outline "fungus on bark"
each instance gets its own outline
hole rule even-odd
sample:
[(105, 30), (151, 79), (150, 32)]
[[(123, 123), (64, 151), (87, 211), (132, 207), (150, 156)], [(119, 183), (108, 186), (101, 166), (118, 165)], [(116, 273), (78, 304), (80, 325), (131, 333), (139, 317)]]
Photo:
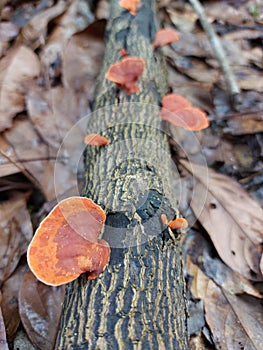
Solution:
[(123, 57), (127, 56), (128, 55), (127, 50), (123, 48), (124, 49), (120, 49), (119, 52), (119, 54)]
[(135, 57), (124, 57), (122, 60), (111, 65), (106, 73), (106, 79), (107, 79), (115, 83), (122, 88), (124, 88), (128, 95), (132, 95), (131, 94), (139, 91), (139, 87), (136, 82), (143, 72), (145, 65), (145, 60)]
[(104, 146), (109, 145), (110, 141), (110, 140), (105, 137), (98, 134), (92, 133), (87, 135), (86, 135), (84, 139), (84, 143), (88, 145), (97, 146)]
[(162, 120), (168, 121), (172, 124), (189, 130), (198, 131), (208, 127), (209, 123), (206, 113), (199, 109), (195, 107), (188, 101), (186, 99), (179, 95), (172, 94), (168, 94), (163, 97), (162, 102), (162, 108), (160, 113)]
[(170, 228), (173, 230), (182, 229), (184, 229), (188, 227), (188, 223), (186, 219), (182, 218), (176, 218), (176, 219), (169, 221), (168, 226)]
[(155, 34), (155, 39), (152, 45), (153, 48), (162, 47), (164, 46), (172, 43), (179, 40), (179, 36), (177, 32), (175, 30), (171, 29), (159, 29)]
[(110, 252), (110, 247), (106, 241), (97, 238), (102, 229), (106, 218), (105, 213), (101, 207), (88, 198), (75, 196), (66, 199), (58, 203), (45, 219), (41, 223), (34, 236), (27, 250), (27, 255), (28, 265), (38, 280), (48, 285), (57, 286), (67, 283), (75, 279), (82, 273), (87, 272), (88, 279), (95, 279), (106, 267), (109, 262)]
[(134, 16), (137, 14), (138, 6), (140, 2), (140, 0), (120, 0), (119, 5), (127, 10)]

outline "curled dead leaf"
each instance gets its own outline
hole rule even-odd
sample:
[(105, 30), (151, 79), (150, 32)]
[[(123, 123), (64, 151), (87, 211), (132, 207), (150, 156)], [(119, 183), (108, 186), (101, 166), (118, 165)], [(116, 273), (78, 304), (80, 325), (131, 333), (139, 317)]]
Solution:
[(32, 50), (24, 46), (21, 46), (9, 51), (7, 55), (0, 61), (0, 132), (12, 125), (12, 118), (24, 109), (24, 99), (25, 91), (24, 84), (36, 77), (40, 74), (40, 64), (38, 58)]
[[(208, 242), (202, 234), (196, 233), (191, 233), (186, 236), (186, 251), (191, 264), (190, 266), (194, 265), (203, 271), (208, 278), (213, 280), (217, 285), (224, 288), (228, 292), (232, 294), (241, 294), (246, 293), (258, 298), (263, 298), (263, 297), (260, 293), (253, 285), (249, 280), (223, 263), (222, 260), (217, 257), (212, 246), (210, 242)], [(200, 299), (204, 299), (204, 295), (203, 297)]]
[(54, 348), (60, 317), (63, 299), (65, 291), (64, 286), (50, 288), (50, 287), (38, 281), (29, 270), (24, 276), (22, 282), (19, 294), (19, 311), (22, 322), (28, 336), (34, 345), (43, 350), (49, 350)]
[(263, 309), (259, 300), (253, 297), (247, 295), (239, 296), (233, 295), (218, 287), (210, 280), (207, 290), (206, 296), (204, 300), (206, 320), (211, 330), (215, 344), (222, 349), (241, 349), (262, 350), (263, 318), (262, 320)]
[[(198, 180), (194, 188), (193, 196), (191, 206), (195, 213), (201, 213), (198, 219), (209, 234), (219, 255), (227, 265), (247, 278), (253, 280), (262, 280), (263, 278), (260, 262), (262, 258), (263, 229), (263, 211), (259, 204), (251, 198), (238, 182), (225, 175), (217, 173), (210, 169), (192, 162), (191, 163), (181, 160), (181, 164)], [(203, 196), (206, 192), (206, 197), (203, 208), (200, 208), (200, 196)], [(206, 183), (207, 173), (209, 178), (208, 188)]]
[(66, 7), (67, 2), (63, 0), (59, 0), (55, 5), (39, 13), (32, 17), (28, 23), (24, 26), (17, 40), (17, 43), (32, 47), (35, 50), (43, 41), (44, 43), (48, 28), (48, 23), (53, 19), (57, 17), (63, 13)]
[(30, 216), (27, 210), (25, 194), (17, 192), (12, 192), (10, 196), (9, 200), (1, 202), (0, 207), (0, 243), (1, 241), (0, 250), (0, 283), (3, 283), (12, 273), (15, 269), (21, 257), (26, 251), (33, 234)]

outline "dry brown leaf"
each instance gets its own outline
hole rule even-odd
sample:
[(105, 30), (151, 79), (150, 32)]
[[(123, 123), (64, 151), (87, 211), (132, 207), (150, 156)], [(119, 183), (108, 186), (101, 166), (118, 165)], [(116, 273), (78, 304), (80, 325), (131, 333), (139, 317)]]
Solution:
[(263, 77), (262, 73), (257, 70), (247, 66), (236, 66), (238, 67), (233, 66), (233, 71), (237, 80), (240, 89), (249, 90), (254, 90), (259, 92), (263, 92)]
[(15, 269), (22, 255), (26, 252), (28, 244), (31, 240), (33, 233), (30, 216), (27, 210), (26, 203), (25, 194), (17, 192), (12, 192), (6, 201), (1, 202), (0, 207), (0, 243), (1, 241), (0, 250), (0, 285), (10, 276)]
[[(2, 177), (13, 174), (19, 172), (19, 171), (18, 167), (11, 163), (4, 155), (0, 153), (0, 177)], [(0, 134), (0, 150), (9, 157), (13, 160), (16, 158), (13, 148), (9, 144)], [(20, 164), (21, 166), (23, 165), (21, 164)]]
[[(78, 98), (72, 89), (65, 89), (60, 86), (59, 87), (51, 89), (47, 91), (43, 91), (40, 89), (35, 88), (30, 91), (26, 97), (26, 102), (29, 116), (34, 126), (45, 142), (47, 144), (54, 150), (58, 150), (66, 134), (77, 121), (81, 113)], [(52, 152), (55, 156), (56, 153)]]
[[(230, 4), (225, 1), (210, 1), (205, 7), (206, 15), (209, 17), (210, 21), (219, 21), (225, 24), (231, 24), (235, 26), (246, 26), (253, 25), (253, 19), (245, 9), (240, 6), (239, 8), (236, 8)], [(233, 3), (238, 1), (234, 0)]]
[(188, 334), (190, 335), (194, 334), (198, 334), (200, 331), (205, 325), (204, 305), (202, 300), (196, 301), (189, 300), (188, 307), (189, 317), (187, 321), (188, 327)]
[(20, 322), (20, 318), (18, 308), (18, 296), (23, 276), (28, 269), (26, 263), (19, 265), (15, 271), (4, 283), (2, 289), (2, 302), (1, 304), (3, 316), (5, 324), (6, 331), (8, 339), (11, 339), (14, 335), (18, 327)]
[(34, 49), (36, 49), (39, 45), (44, 44), (48, 28), (48, 23), (55, 18), (62, 14), (66, 10), (67, 1), (63, 0), (58, 0), (57, 4), (41, 12), (32, 17), (28, 23), (24, 26), (17, 40), (17, 44), (21, 44), (21, 43)]
[[(247, 279), (224, 264), (216, 255), (210, 243), (199, 233), (189, 233), (186, 238), (186, 252), (188, 257), (187, 262), (191, 269), (188, 268), (189, 274), (193, 276), (192, 271), (197, 271), (199, 274), (200, 268), (205, 275), (214, 281), (217, 285), (222, 287), (231, 294), (241, 294), (246, 293), (258, 298), (262, 298), (263, 297), (259, 292)], [(203, 299), (207, 289), (202, 288), (196, 284), (198, 288), (196, 288), (197, 292), (193, 293), (192, 289), (193, 285), (192, 283), (191, 288), (192, 293), (195, 297), (197, 294), (202, 295), (201, 299)]]
[(48, 38), (45, 46), (44, 46), (40, 55), (42, 64), (50, 71), (53, 68), (49, 67), (56, 62), (61, 60), (64, 49), (70, 39), (72, 35), (83, 30), (94, 20), (94, 16), (91, 12), (89, 3), (84, 1), (73, 0), (65, 12), (65, 13), (55, 20), (56, 25), (52, 33)]
[(93, 97), (95, 86), (95, 81), (101, 68), (101, 64), (104, 50), (104, 38), (105, 20), (100, 20), (93, 23), (84, 31), (73, 36), (65, 49), (65, 52), (62, 61), (62, 77), (64, 86), (79, 91), (85, 92), (88, 99), (91, 100)]
[[(198, 180), (194, 188), (193, 197), (191, 205), (195, 213), (200, 213), (200, 199), (206, 194), (206, 198), (203, 209), (198, 219), (209, 234), (222, 260), (233, 269), (249, 279), (256, 280), (262, 280), (262, 272), (260, 269), (260, 260), (262, 256), (263, 228), (263, 211), (259, 204), (252, 199), (239, 183), (224, 175), (202, 166), (195, 163), (190, 163), (180, 160), (184, 167)], [(209, 177), (209, 183), (207, 189), (207, 174)]]
[(96, 18), (97, 19), (108, 19), (110, 11), (110, 5), (108, 1), (106, 0), (99, 0), (97, 4), (95, 12)]
[(191, 335), (190, 342), (189, 340), (189, 345), (191, 350), (202, 350), (206, 349), (207, 350), (214, 349), (214, 347), (207, 346), (207, 343), (205, 338), (202, 332), (201, 331), (196, 335)]
[(200, 142), (202, 149), (203, 154), (204, 154), (208, 164), (211, 164), (217, 162), (221, 162), (227, 165), (235, 165), (237, 162), (234, 151), (233, 146), (230, 142), (223, 139), (211, 133), (206, 135), (202, 134), (202, 139), (201, 137)]
[[(189, 32), (193, 30), (196, 24), (196, 22), (198, 18), (198, 16), (191, 5), (189, 4), (184, 4), (184, 6), (178, 9), (174, 9), (174, 3), (173, 1), (173, 5), (167, 7), (167, 11), (172, 22), (178, 29), (182, 30), (182, 32)], [(167, 6), (167, 3), (163, 5)], [(180, 4), (177, 5), (180, 7)]]
[(195, 80), (202, 83), (208, 83), (213, 84), (217, 81), (219, 77), (219, 73), (217, 70), (209, 68), (208, 65), (201, 60), (200, 59), (185, 57), (181, 57), (174, 60), (174, 63), (177, 70)]
[(58, 329), (63, 299), (64, 301), (65, 286), (57, 287), (50, 287), (38, 281), (29, 270), (24, 276), (22, 282), (19, 294), (19, 309), (21, 320), (29, 338), (36, 346), (42, 350), (48, 350), (53, 349)]
[(206, 34), (202, 32), (200, 33), (190, 33), (182, 31), (183, 32), (177, 31), (180, 38), (176, 43), (172, 44), (170, 48), (165, 49), (165, 52), (169, 54), (167, 55), (172, 58), (177, 54), (180, 57), (186, 56), (202, 58), (213, 58), (214, 54), (209, 41)]
[(190, 289), (191, 293), (195, 298), (200, 299), (204, 299), (204, 298), (206, 294), (207, 286), (209, 282), (209, 279), (202, 271), (198, 266), (194, 264), (189, 256), (187, 256), (187, 271), (189, 275), (193, 277), (193, 279), (191, 283), (191, 287)]
[(24, 84), (40, 74), (40, 64), (36, 55), (28, 48), (24, 46), (21, 46), (9, 51), (8, 53), (0, 62), (0, 132), (12, 125), (12, 118), (24, 109), (24, 101), (25, 89)]
[(224, 133), (229, 133), (233, 135), (237, 135), (252, 134), (256, 133), (263, 132), (263, 115), (262, 111), (257, 113), (246, 113), (230, 116), (232, 115), (228, 115), (226, 121), (227, 121), (227, 125), (223, 130)]
[(1, 350), (9, 350), (9, 349), (6, 337), (5, 325), (3, 319), (1, 308), (0, 309), (0, 342)]
[(19, 30), (18, 26), (11, 22), (7, 21), (5, 22), (1, 22), (0, 25), (0, 42), (3, 42), (8, 41), (14, 38), (18, 34)]
[[(76, 176), (72, 173), (72, 169), (68, 167), (65, 162), (67, 158), (61, 160), (57, 162), (57, 171), (60, 176), (59, 181), (54, 182), (54, 168), (56, 163), (57, 149), (51, 148), (40, 138), (35, 129), (28, 119), (23, 120), (16, 120), (12, 128), (4, 133), (4, 136), (15, 151), (18, 160), (28, 160), (23, 163), (24, 168), (32, 174), (38, 181), (41, 186), (41, 189), (47, 200), (52, 200), (58, 195), (60, 195), (76, 184)], [(76, 138), (76, 134), (72, 139), (73, 144), (79, 143), (80, 140)]]
[(263, 309), (258, 299), (248, 296), (237, 296), (230, 294), (218, 287), (211, 281), (208, 284), (207, 294), (204, 301), (205, 304), (206, 320), (211, 330), (215, 344), (220, 348), (238, 350), (242, 349), (251, 350), (262, 350), (263, 319)]

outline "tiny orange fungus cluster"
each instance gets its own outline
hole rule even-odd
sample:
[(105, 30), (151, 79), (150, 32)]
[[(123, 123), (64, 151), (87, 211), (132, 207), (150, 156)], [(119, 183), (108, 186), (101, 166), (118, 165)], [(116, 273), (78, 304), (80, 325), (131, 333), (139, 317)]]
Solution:
[(166, 45), (170, 44), (179, 40), (179, 36), (175, 30), (171, 29), (161, 29), (157, 31), (155, 35), (155, 39), (152, 45), (153, 48), (162, 47)]
[(139, 87), (136, 83), (138, 79), (142, 74), (144, 70), (145, 66), (145, 60), (135, 57), (124, 57), (122, 60), (111, 65), (106, 73), (106, 79), (107, 79), (115, 83), (126, 91), (130, 95), (134, 93), (139, 91)]
[(161, 214), (161, 217), (160, 217), (162, 224), (167, 226), (168, 224), (168, 220), (166, 214)]
[(119, 52), (119, 54), (123, 57), (127, 56), (128, 54), (127, 50), (125, 49), (120, 49)]
[(188, 223), (186, 219), (182, 218), (177, 218), (168, 222), (168, 227), (172, 229), (172, 230), (183, 229), (187, 228), (188, 227)]
[(110, 254), (110, 248), (107, 242), (103, 240), (99, 240), (98, 236), (102, 229), (106, 218), (105, 213), (101, 207), (96, 204), (90, 199), (76, 196), (65, 199), (58, 203), (45, 219), (41, 223), (34, 236), (28, 248), (27, 255), (28, 265), (37, 278), (37, 279), (48, 285), (57, 286), (70, 282), (77, 278), (80, 274), (87, 272), (88, 279), (95, 279), (106, 267), (109, 262)]
[(105, 137), (98, 134), (92, 133), (87, 135), (86, 135), (84, 139), (84, 143), (88, 145), (97, 146), (104, 146), (109, 145), (110, 141), (110, 140)]
[(165, 214), (161, 214), (161, 220), (162, 224), (169, 227), (170, 229), (175, 230), (180, 229), (184, 229), (188, 227), (188, 223), (186, 219), (182, 218), (177, 218), (168, 222), (167, 216)]
[(199, 109), (194, 107), (188, 100), (183, 97), (179, 95), (172, 94), (168, 94), (163, 97), (162, 102), (162, 108), (160, 112), (162, 120), (168, 121), (172, 124), (189, 130), (198, 131), (203, 129), (209, 126), (209, 122), (207, 118), (206, 113)]
[(137, 14), (138, 4), (139, 6), (140, 0), (120, 0), (119, 3), (119, 5), (129, 11), (130, 11), (130, 12), (134, 17)]

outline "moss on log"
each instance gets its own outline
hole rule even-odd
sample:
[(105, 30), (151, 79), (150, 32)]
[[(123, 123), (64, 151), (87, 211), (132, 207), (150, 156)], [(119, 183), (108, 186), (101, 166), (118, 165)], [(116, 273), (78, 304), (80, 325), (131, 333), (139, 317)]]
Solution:
[[(159, 108), (163, 95), (167, 93), (167, 74), (164, 59), (160, 50), (153, 51), (150, 45), (158, 28), (155, 10), (155, 2), (151, 0), (142, 1), (136, 17), (121, 8), (118, 0), (111, 2), (111, 12), (106, 31), (106, 48), (103, 66), (98, 80), (93, 113), (89, 121), (87, 133), (97, 133), (111, 139), (110, 145), (105, 147), (87, 146), (85, 157), (85, 178), (84, 195), (91, 198), (105, 209), (107, 217), (103, 238), (110, 243), (112, 252), (109, 266), (96, 280), (88, 281), (84, 275), (67, 286), (56, 349), (188, 349), (186, 320), (187, 316), (181, 247), (181, 237), (171, 238), (168, 231), (162, 227), (160, 217), (163, 212), (171, 219), (178, 214), (176, 196), (174, 192), (172, 176), (173, 166), (171, 159), (168, 138), (161, 125), (159, 114)], [(130, 96), (111, 82), (105, 79), (105, 73), (111, 64), (121, 59), (119, 50), (125, 48), (130, 56), (135, 56), (144, 59), (146, 67), (138, 82), (141, 91)]]

